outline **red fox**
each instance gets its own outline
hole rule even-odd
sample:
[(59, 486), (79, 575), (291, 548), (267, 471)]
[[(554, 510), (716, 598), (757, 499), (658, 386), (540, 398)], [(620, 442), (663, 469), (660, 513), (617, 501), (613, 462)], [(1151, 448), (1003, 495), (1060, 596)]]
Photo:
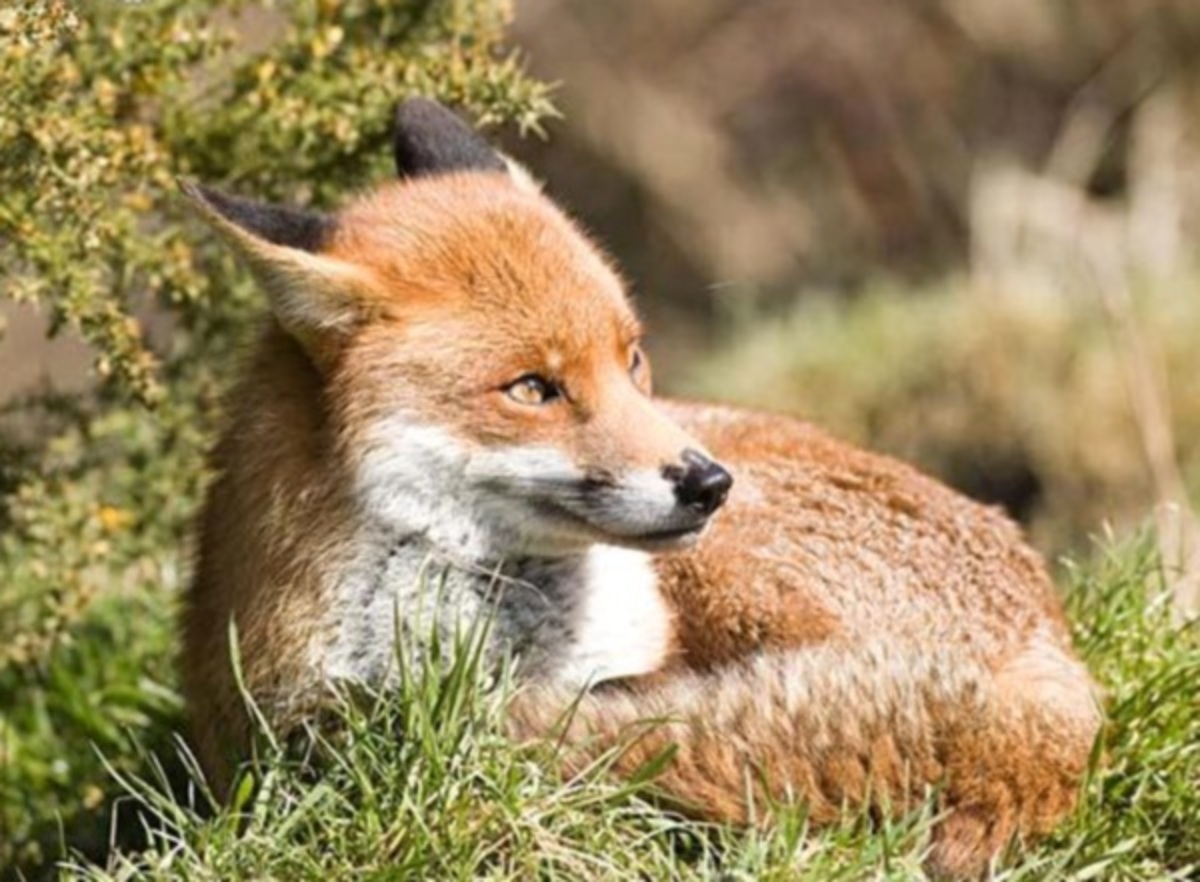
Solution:
[[(245, 687), (274, 725), (287, 728), (319, 709), (331, 683), (388, 683), (397, 631), (448, 630), (487, 615), (496, 650), (514, 654), (527, 687), (510, 708), (515, 737), (551, 730), (581, 688), (619, 681), (585, 693), (564, 735), (581, 755), (604, 749), (642, 718), (660, 719), (627, 748), (617, 767), (629, 771), (671, 743), (678, 751), (658, 781), (669, 798), (704, 817), (741, 822), (764, 817), (765, 797), (797, 796), (817, 822), (832, 820), (847, 806), (903, 809), (937, 787), (943, 809), (928, 859), (935, 872), (977, 876), (1011, 839), (1044, 833), (1074, 805), (1101, 720), (1094, 684), (1076, 656), (1045, 565), (1009, 520), (897, 462), (850, 447), (788, 417), (651, 398), (651, 370), (623, 283), (606, 258), (524, 173), (451, 112), (432, 102), (411, 99), (397, 111), (395, 149), (400, 177), (329, 215), (252, 202), (191, 183), (182, 187), (201, 212), (246, 260), (270, 299), (271, 318), (231, 403), (230, 423), (214, 454), (215, 477), (202, 515), (197, 567), (184, 612), (183, 680), (200, 760), (219, 785), (245, 748), (249, 725), (230, 661), (236, 633)], [(417, 595), (432, 573), (444, 600), (435, 607)]]

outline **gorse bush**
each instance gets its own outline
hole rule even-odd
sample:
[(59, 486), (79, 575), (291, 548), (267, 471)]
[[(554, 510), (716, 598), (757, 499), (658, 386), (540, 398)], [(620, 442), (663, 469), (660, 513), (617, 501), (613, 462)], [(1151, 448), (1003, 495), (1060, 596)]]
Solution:
[[(143, 402), (156, 402), (165, 395), (156, 363), (133, 312), (138, 301), (150, 298), (171, 306), (184, 329), (221, 336), (247, 299), (225, 271), (224, 261), (196, 247), (190, 233), (176, 221), (180, 207), (172, 182), (178, 174), (227, 183), (275, 198), (324, 203), (384, 171), (391, 109), (400, 98), (419, 92), (465, 107), (483, 124), (512, 120), (528, 130), (549, 110), (543, 87), (525, 78), (515, 56), (497, 54), (507, 6), (493, 2), (300, 2), (272, 15), (246, 3), (214, 5), (193, 0), (72, 4), (50, 0), (20, 4), (0, 14), (5, 90), (0, 99), (0, 224), (5, 240), (6, 295), (47, 305), (56, 327), (69, 327), (96, 347), (96, 369)], [(267, 47), (255, 52), (245, 43), (246, 34), (267, 35)]]
[(392, 107), (409, 95), (424, 94), (458, 106), (485, 127), (511, 124), (525, 133), (552, 111), (545, 87), (524, 75), (520, 59), (500, 43), (511, 10), (496, 0), (362, 0), (255, 4), (165, 0), (30, 1), (0, 8), (0, 278), (4, 297), (37, 306), (49, 319), (52, 333), (78, 335), (92, 347), (97, 389), (81, 397), (36, 396), (7, 404), (0, 419), (0, 866), (32, 866), (62, 854), (61, 835), (85, 851), (104, 845), (104, 805), (112, 783), (97, 753), (129, 757), (128, 738), (162, 737), (178, 724), (171, 632), (174, 597), (185, 575), (187, 528), (204, 480), (203, 457), (218, 415), (220, 395), (261, 310), (258, 294), (225, 250), (188, 218), (175, 179), (189, 176), (255, 196), (319, 206), (390, 173), (388, 139)]

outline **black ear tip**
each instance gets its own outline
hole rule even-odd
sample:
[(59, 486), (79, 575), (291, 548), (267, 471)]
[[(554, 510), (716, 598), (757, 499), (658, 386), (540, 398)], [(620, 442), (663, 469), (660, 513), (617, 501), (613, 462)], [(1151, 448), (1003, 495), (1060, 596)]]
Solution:
[(204, 206), (208, 209), (226, 215), (239, 206), (252, 204), (247, 201), (226, 193), (219, 189), (189, 178), (177, 177), (176, 183), (182, 193), (193, 202)]
[(216, 188), (201, 183), (195, 180), (180, 177), (176, 178), (176, 182), (183, 194), (193, 202), (203, 205), (208, 209), (227, 216), (235, 212), (237, 208), (252, 204), (247, 201), (228, 194)]
[(176, 177), (175, 182), (180, 191), (191, 200), (195, 202), (209, 202), (207, 188), (198, 182), (192, 179), (181, 177)]
[(396, 107), (395, 122), (397, 132), (425, 127), (432, 124), (437, 124), (470, 128), (457, 115), (439, 102), (423, 97), (412, 97), (400, 102)]
[(463, 120), (447, 108), (430, 99), (415, 97), (401, 102), (396, 109), (393, 145), (398, 172), (403, 178), (460, 171), (506, 171), (506, 165), (490, 145)]
[(207, 213), (215, 214), (227, 222), (258, 238), (273, 244), (313, 252), (321, 251), (336, 229), (336, 219), (317, 212), (258, 202), (231, 195), (186, 178), (177, 178), (176, 183), (184, 194)]

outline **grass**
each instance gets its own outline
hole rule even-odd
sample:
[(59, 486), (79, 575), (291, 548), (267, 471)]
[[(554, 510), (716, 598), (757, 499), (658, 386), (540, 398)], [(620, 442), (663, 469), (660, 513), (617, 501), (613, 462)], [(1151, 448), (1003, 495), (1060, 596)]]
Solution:
[[(154, 879), (695, 879), (918, 879), (931, 819), (928, 813), (880, 826), (852, 816), (833, 830), (809, 831), (799, 810), (768, 834), (688, 822), (654, 806), (646, 783), (622, 784), (607, 778), (603, 761), (572, 780), (554, 773), (554, 744), (514, 747), (500, 731), (508, 681), (486, 683), (469, 639), (446, 670), (412, 672), (396, 694), (343, 707), (344, 735), (314, 735), (329, 768), (317, 778), (285, 748), (266, 749), (228, 807), (215, 810), (175, 732), (181, 719), (170, 670), (170, 595), (145, 589), (93, 603), (85, 623), (36, 670), (12, 667), (0, 674), (3, 721), (3, 873), (7, 878)], [(1200, 861), (1200, 631), (1172, 623), (1151, 541), (1105, 545), (1088, 563), (1065, 566), (1064, 577), (1080, 648), (1108, 691), (1111, 720), (1103, 738), (1107, 762), (1089, 781), (1080, 813), (1051, 840), (1009, 860), (998, 879), (1181, 879), (1194, 877)]]

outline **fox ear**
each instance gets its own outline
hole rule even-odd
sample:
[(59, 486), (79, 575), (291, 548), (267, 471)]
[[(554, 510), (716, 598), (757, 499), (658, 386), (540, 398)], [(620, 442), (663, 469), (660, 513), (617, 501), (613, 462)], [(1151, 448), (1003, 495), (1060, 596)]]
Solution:
[(331, 335), (356, 323), (363, 299), (355, 295), (366, 285), (365, 273), (357, 267), (321, 253), (336, 229), (336, 220), (323, 214), (240, 199), (192, 182), (179, 181), (181, 189), (203, 215), (242, 255), (268, 293), (273, 311), (281, 326), (316, 356), (316, 349), (325, 348)]
[(402, 177), (418, 177), (463, 171), (508, 172), (508, 166), (498, 152), (468, 124), (442, 105), (428, 99), (412, 98), (401, 103), (396, 110), (393, 145), (398, 174)]

